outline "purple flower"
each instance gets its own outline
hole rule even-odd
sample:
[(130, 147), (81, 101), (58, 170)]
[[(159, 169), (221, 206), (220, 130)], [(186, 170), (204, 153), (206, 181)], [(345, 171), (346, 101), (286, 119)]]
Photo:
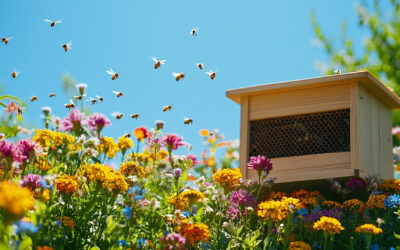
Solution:
[(61, 127), (60, 129), (64, 131), (78, 131), (79, 129), (82, 125), (82, 121), (84, 114), (82, 113), (77, 109), (73, 109), (68, 115), (68, 116), (61, 121)]
[(39, 145), (35, 142), (34, 142), (29, 138), (26, 140), (21, 140), (17, 142), (17, 148), (18, 148), (20, 153), (23, 160), (28, 160), (35, 155), (39, 155)]
[(269, 159), (266, 156), (260, 155), (256, 156), (252, 156), (248, 164), (248, 169), (250, 169), (259, 171), (263, 171), (270, 172), (268, 171), (272, 170), (272, 164)]
[(179, 138), (177, 134), (167, 134), (164, 138), (164, 142), (169, 151), (176, 150), (177, 150), (179, 146), (182, 146), (186, 144), (182, 142), (182, 138)]
[(41, 176), (33, 174), (28, 174), (21, 180), (20, 185), (24, 187), (30, 188), (32, 190), (36, 189), (41, 187), (41, 183), (42, 179)]
[(173, 250), (171, 249), (181, 250), (185, 249), (186, 239), (182, 235), (175, 233), (170, 233), (166, 235), (165, 235), (160, 238), (160, 242), (164, 249)]
[(353, 191), (361, 190), (366, 188), (367, 185), (364, 179), (358, 178), (354, 178), (346, 183), (347, 188), (351, 189)]
[(247, 213), (246, 207), (252, 207), (254, 208), (257, 204), (256, 200), (254, 198), (251, 194), (246, 191), (233, 191), (229, 199), (230, 205), (227, 212), (228, 216), (231, 216), (234, 221), (240, 214), (246, 215)]
[(187, 159), (190, 159), (192, 162), (191, 168), (193, 166), (196, 166), (198, 164), (196, 155), (191, 155), (193, 154), (189, 155), (188, 154)]
[(0, 159), (4, 159), (7, 161), (14, 161), (20, 163), (22, 163), (22, 157), (18, 147), (13, 143), (5, 140), (1, 141), (0, 142)]
[(99, 113), (96, 112), (87, 118), (84, 122), (89, 128), (89, 129), (97, 131), (98, 133), (104, 128), (111, 124), (110, 120), (106, 118), (103, 114)]
[(173, 171), (173, 176), (176, 178), (178, 178), (182, 176), (182, 169), (178, 168), (175, 168)]
[(333, 217), (339, 220), (340, 220), (341, 216), (342, 216), (342, 212), (340, 208), (334, 208), (329, 210), (322, 209), (324, 210), (318, 209), (313, 209), (310, 214), (305, 215), (303, 220), (305, 223), (309, 223), (314, 222), (320, 219), (322, 216)]

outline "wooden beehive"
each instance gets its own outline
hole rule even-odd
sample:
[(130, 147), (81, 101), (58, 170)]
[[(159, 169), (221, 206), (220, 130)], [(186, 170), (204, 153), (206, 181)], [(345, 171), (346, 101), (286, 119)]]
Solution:
[(247, 170), (247, 164), (251, 155), (267, 155), (271, 160), (274, 166), (269, 177), (276, 177), (276, 183), (285, 183), (289, 182), (358, 176), (377, 176), (385, 179), (393, 178), (392, 131), (391, 109), (400, 109), (400, 98), (370, 73), (366, 71), (263, 85), (230, 90), (226, 92), (227, 97), (241, 105), (240, 160), (240, 168), (244, 178), (255, 179), (258, 174), (253, 170)]

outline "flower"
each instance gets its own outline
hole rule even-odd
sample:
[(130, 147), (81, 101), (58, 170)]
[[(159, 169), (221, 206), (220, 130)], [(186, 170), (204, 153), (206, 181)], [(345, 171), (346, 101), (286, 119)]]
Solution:
[(199, 132), (200, 136), (204, 137), (208, 137), (210, 134), (209, 130), (207, 129), (201, 129)]
[(400, 205), (400, 195), (396, 194), (393, 194), (389, 196), (384, 200), (384, 206), (390, 208), (394, 208)]
[(118, 146), (120, 150), (124, 153), (127, 149), (132, 148), (134, 145), (133, 140), (124, 136), (122, 136), (118, 138)]
[(396, 179), (386, 179), (388, 180), (384, 180), (379, 186), (379, 188), (387, 192), (398, 193), (400, 192), (400, 180)]
[(26, 217), (24, 217), (24, 218), (20, 220), (16, 223), (15, 224), (17, 227), (17, 234), (29, 232), (30, 233), (34, 233), (38, 232), (39, 228), (35, 226), (32, 222), (30, 218)]
[(95, 112), (84, 121), (84, 124), (88, 126), (91, 130), (95, 131), (99, 134), (102, 129), (107, 127), (111, 124), (110, 120), (106, 118), (103, 114)]
[(84, 116), (83, 112), (82, 114), (78, 109), (73, 109), (68, 115), (68, 116), (63, 119), (60, 123), (60, 126), (61, 124), (60, 130), (65, 131), (79, 131), (82, 125), (82, 120)]
[(365, 224), (360, 226), (355, 229), (355, 232), (357, 232), (365, 234), (372, 234), (376, 235), (377, 234), (381, 234), (383, 232), (381, 228), (379, 228), (372, 224)]
[(184, 236), (188, 242), (190, 242), (191, 245), (196, 246), (194, 245), (200, 242), (206, 242), (209, 240), (210, 236), (209, 232), (209, 228), (206, 224), (202, 223), (190, 223), (183, 226), (183, 231)]
[(35, 190), (33, 189), (39, 188), (41, 187), (41, 183), (42, 179), (41, 176), (33, 174), (29, 174), (25, 176), (24, 177), (21, 181), (20, 184), (22, 187), (26, 187), (30, 189), (31, 190)]
[(370, 209), (378, 208), (383, 209), (385, 209), (384, 200), (385, 202), (386, 195), (371, 195), (366, 203), (366, 206)]
[(101, 139), (101, 143), (99, 147), (99, 154), (103, 153), (104, 152), (108, 158), (114, 158), (119, 151), (118, 143), (117, 145), (112, 137), (104, 137)]
[(77, 88), (81, 96), (83, 96), (85, 93), (85, 91), (88, 86), (87, 84), (83, 83), (78, 83), (80, 84), (76, 84), (76, 88)]
[(75, 137), (72, 136), (68, 134), (65, 134), (60, 132), (56, 132), (46, 129), (45, 130), (37, 129), (33, 138), (33, 141), (38, 142), (39, 146), (47, 150), (51, 145), (51, 150), (56, 150), (57, 148), (64, 147), (62, 146), (67, 147), (71, 151), (76, 148), (75, 141)]
[(350, 199), (352, 200), (348, 200), (344, 202), (343, 201), (343, 206), (349, 208), (355, 212), (362, 212), (364, 210), (365, 206), (364, 202), (361, 201), (357, 199)]
[(171, 250), (175, 249), (176, 250), (183, 250), (185, 249), (186, 239), (181, 234), (175, 233), (170, 233), (165, 235), (160, 238), (160, 242), (164, 249)]
[(149, 134), (146, 127), (139, 127), (137, 128), (133, 131), (133, 132), (138, 141), (139, 141), (148, 137), (149, 135)]
[(140, 177), (145, 177), (146, 175), (143, 168), (132, 161), (128, 161), (120, 165), (120, 168), (117, 170), (125, 176), (127, 177), (128, 176), (136, 175)]
[(293, 241), (295, 242), (291, 242), (289, 246), (288, 250), (311, 250), (311, 246), (307, 243), (302, 241)]
[(31, 159), (31, 157), (40, 155), (39, 154), (39, 145), (35, 142), (29, 138), (27, 139), (18, 141), (16, 145), (20, 153), (23, 160), (27, 160)]
[(364, 179), (359, 178), (356, 178), (352, 179), (346, 183), (346, 186), (353, 191), (361, 190), (365, 189), (367, 185)]
[(13, 161), (21, 163), (22, 161), (21, 152), (20, 154), (19, 148), (13, 143), (5, 140), (1, 140), (3, 141), (0, 141), (0, 166), (1, 164), (1, 159), (3, 159), (6, 161)]
[(179, 146), (182, 146), (186, 144), (182, 142), (182, 138), (179, 138), (177, 134), (167, 134), (163, 139), (164, 142), (169, 152), (173, 150), (177, 150)]
[(336, 219), (337, 218), (322, 216), (318, 221), (313, 224), (313, 229), (316, 230), (321, 230), (327, 232), (331, 235), (334, 233), (341, 233), (339, 232), (345, 229), (341, 226), (341, 225), (340, 221)]
[[(8, 181), (2, 181), (0, 184), (0, 207), (5, 209), (6, 214), (13, 218), (9, 219), (18, 220), (23, 216), (25, 212), (33, 207), (33, 194), (29, 189), (24, 187), (20, 187), (16, 184), (12, 182)], [(7, 219), (7, 215), (3, 218), (3, 219)]]
[(182, 176), (182, 169), (178, 168), (176, 168), (173, 170), (173, 174), (175, 178), (178, 178)]
[(7, 105), (6, 110), (5, 112), (11, 114), (15, 112), (18, 112), (19, 108), (20, 107), (16, 104), (15, 103), (14, 101), (9, 101), (11, 102)]
[(73, 193), (77, 190), (79, 186), (77, 180), (78, 179), (74, 176), (65, 175), (56, 179), (56, 187), (58, 191), (62, 193), (69, 194)]
[(128, 188), (128, 184), (126, 182), (124, 177), (121, 173), (121, 172), (113, 170), (112, 168), (97, 163), (95, 164), (90, 164), (86, 167), (84, 171), (84, 175), (88, 178), (89, 181), (95, 181), (101, 184), (104, 188), (114, 190), (118, 190), (122, 192), (126, 192)]
[(123, 216), (127, 219), (131, 219), (132, 217), (132, 210), (129, 206), (125, 206), (122, 210)]
[(246, 215), (249, 209), (254, 207), (257, 203), (256, 201), (251, 194), (246, 191), (235, 191), (233, 192), (232, 192), (230, 197), (229, 199), (230, 205), (228, 209), (227, 214), (228, 215), (234, 220), (241, 214)]
[(157, 131), (158, 130), (160, 130), (164, 128), (165, 122), (160, 120), (157, 120), (155, 123)]
[(269, 219), (276, 220), (283, 220), (286, 216), (286, 211), (287, 209), (286, 204), (280, 201), (268, 200), (270, 201), (265, 201), (259, 204), (257, 214), (258, 216), (267, 220)]
[(203, 201), (205, 198), (203, 193), (196, 190), (186, 190), (179, 194), (180, 197), (184, 199), (188, 199), (190, 203), (190, 204), (198, 202)]
[(267, 174), (271, 169), (272, 171), (272, 164), (269, 159), (265, 156), (261, 155), (257, 155), (259, 156), (254, 156), (250, 157), (250, 160), (247, 166), (248, 166), (248, 170), (249, 169), (260, 171), (266, 171)]
[(343, 207), (342, 204), (338, 203), (339, 202), (326, 200), (322, 202), (322, 206), (329, 208), (341, 208)]
[(59, 218), (62, 224), (66, 227), (70, 228), (70, 230), (74, 230), (74, 229), (76, 225), (75, 221), (71, 218), (67, 216), (63, 216)]
[(173, 195), (168, 198), (168, 204), (174, 205), (175, 210), (183, 210), (187, 209), (189, 205), (189, 201), (187, 197), (183, 197), (179, 195)]
[(213, 175), (213, 178), (215, 182), (219, 184), (225, 188), (231, 188), (239, 186), (239, 182), (242, 177), (240, 170), (237, 168), (233, 168), (235, 169), (223, 169)]
[(198, 164), (196, 155), (193, 155), (191, 154), (187, 156), (187, 160), (189, 160), (190, 158), (191, 162), (190, 167), (196, 166)]
[(42, 107), (41, 109), (44, 115), (47, 116), (48, 116), (52, 109), (50, 108), (52, 107), (45, 106), (47, 107)]

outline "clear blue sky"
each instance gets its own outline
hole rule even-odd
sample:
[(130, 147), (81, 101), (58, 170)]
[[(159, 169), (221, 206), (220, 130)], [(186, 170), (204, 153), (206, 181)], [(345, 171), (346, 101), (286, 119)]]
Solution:
[[(325, 55), (323, 49), (313, 47), (311, 42), (314, 37), (309, 15), (313, 9), (323, 29), (330, 37), (340, 40), (340, 24), (344, 19), (348, 24), (348, 32), (355, 40), (358, 47), (365, 33), (358, 28), (355, 7), (357, 1), (343, 0), (333, 2), (325, 0), (296, 1), (282, 0), (277, 1), (263, 0), (239, 1), (205, 0), (201, 1), (183, 0), (158, 1), (154, 0), (136, 1), (132, 0), (60, 1), (26, 1), (1, 1), (0, 6), (0, 36), (14, 37), (7, 46), (0, 45), (0, 83), (4, 88), (4, 93), (18, 96), (30, 103), (24, 120), (41, 126), (40, 114), (42, 106), (51, 106), (56, 115), (63, 117), (68, 113), (63, 105), (68, 101), (61, 88), (61, 75), (67, 72), (80, 82), (88, 83), (88, 96), (100, 95), (105, 97), (104, 103), (91, 107), (95, 111), (104, 113), (110, 118), (112, 112), (119, 111), (127, 115), (120, 121), (112, 119), (112, 126), (103, 131), (107, 135), (117, 137), (139, 126), (153, 126), (155, 120), (166, 120), (166, 131), (178, 133), (194, 146), (194, 152), (198, 153), (203, 147), (198, 131), (203, 128), (217, 128), (229, 139), (239, 139), (239, 126), (240, 110), (238, 105), (225, 97), (225, 90), (241, 87), (266, 83), (320, 76), (319, 71), (312, 66), (316, 60), (325, 61)], [(218, 70), (216, 78), (212, 82), (206, 74), (195, 67), (194, 62), (204, 62), (206, 69)], [(168, 60), (160, 69), (154, 71), (152, 57)], [(110, 68), (120, 72), (120, 79), (112, 81), (105, 71)], [(186, 79), (177, 83), (170, 73), (185, 71)], [(43, 18), (63, 20), (54, 29)], [(72, 49), (65, 54), (60, 44), (72, 41)], [(195, 122), (190, 127), (183, 124), (183, 116), (191, 117)], [(124, 97), (117, 100), (111, 90), (125, 91)], [(16, 79), (11, 79), (10, 74), (15, 68), (23, 73)], [(173, 105), (173, 112), (162, 113), (163, 105)], [(188, 32), (198, 26), (198, 37), (192, 37)], [(136, 121), (127, 116), (132, 113), (140, 113), (140, 118)], [(39, 101), (31, 103), (27, 100), (33, 95), (39, 96)], [(58, 94), (53, 100), (47, 96), (50, 92)]]

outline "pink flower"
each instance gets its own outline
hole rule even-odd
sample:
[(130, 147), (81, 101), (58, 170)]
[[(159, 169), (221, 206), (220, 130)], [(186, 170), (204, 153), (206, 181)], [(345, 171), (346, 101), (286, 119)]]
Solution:
[(64, 131), (78, 131), (82, 125), (82, 120), (84, 116), (83, 112), (82, 114), (78, 109), (73, 109), (68, 115), (68, 116), (61, 121), (61, 127), (60, 129)]
[(400, 127), (399, 126), (395, 126), (397, 127), (392, 128), (392, 135), (396, 135), (400, 134)]
[(185, 237), (179, 234), (175, 233), (170, 233), (166, 235), (165, 235), (160, 238), (160, 242), (162, 246), (166, 249), (170, 250), (175, 249), (177, 250), (186, 249), (185, 247), (186, 241)]
[(84, 122), (89, 128), (89, 129), (97, 131), (98, 133), (104, 128), (111, 124), (110, 120), (106, 118), (103, 114), (99, 113), (96, 112), (87, 118)]
[(179, 138), (177, 134), (167, 134), (164, 138), (164, 142), (169, 151), (176, 150), (177, 150), (179, 146), (182, 146), (186, 144), (182, 142), (182, 138)]
[(198, 164), (196, 155), (191, 155), (193, 154), (189, 155), (188, 154), (187, 159), (190, 159), (192, 162), (191, 168), (193, 166), (196, 166)]
[(17, 142), (17, 145), (16, 145), (20, 152), (22, 160), (28, 160), (35, 155), (38, 156), (39, 154), (39, 145), (35, 142), (34, 142), (29, 138), (26, 140), (21, 140)]
[(266, 156), (260, 155), (256, 156), (254, 156), (250, 157), (250, 160), (248, 164), (248, 169), (250, 169), (260, 171), (265, 171), (270, 172), (268, 171), (272, 170), (272, 164), (269, 159)]
[(0, 168), (12, 169), (11, 168), (13, 162), (17, 162), (17, 163), (21, 164), (23, 158), (17, 146), (11, 142), (9, 142), (5, 140), (1, 141), (0, 142)]
[(29, 174), (23, 178), (20, 183), (21, 186), (26, 187), (27, 187), (33, 190), (33, 189), (40, 188), (41, 186), (41, 180), (42, 180), (41, 176), (33, 174)]

